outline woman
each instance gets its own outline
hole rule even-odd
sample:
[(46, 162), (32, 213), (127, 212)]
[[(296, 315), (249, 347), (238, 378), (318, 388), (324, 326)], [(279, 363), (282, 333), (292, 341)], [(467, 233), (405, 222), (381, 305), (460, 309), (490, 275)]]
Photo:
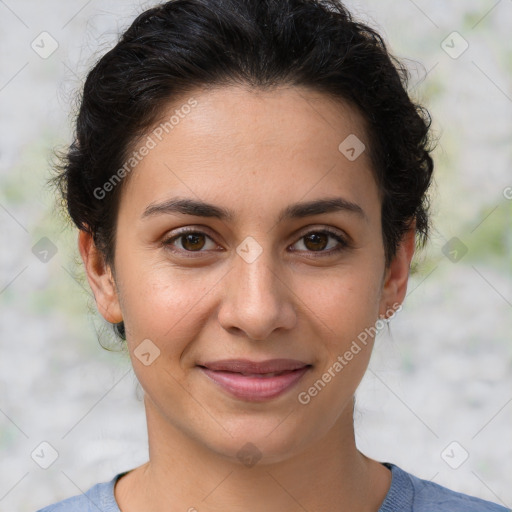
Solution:
[(429, 227), (427, 194), (433, 169), (429, 113), (411, 101), (406, 91), (407, 70), (389, 54), (380, 36), (370, 28), (353, 20), (343, 5), (333, 0), (173, 0), (142, 13), (87, 76), (76, 128), (76, 137), (56, 177), (71, 217), (79, 230), (79, 249), (99, 311), (127, 344), (133, 367), (144, 392), (150, 461), (41, 511), (260, 511), (346, 510), (351, 511), (505, 511), (503, 507), (421, 480), (392, 464), (374, 461), (356, 449), (353, 424), (354, 394), (366, 370), (377, 331), (400, 309), (406, 290), (413, 250), (426, 242)]

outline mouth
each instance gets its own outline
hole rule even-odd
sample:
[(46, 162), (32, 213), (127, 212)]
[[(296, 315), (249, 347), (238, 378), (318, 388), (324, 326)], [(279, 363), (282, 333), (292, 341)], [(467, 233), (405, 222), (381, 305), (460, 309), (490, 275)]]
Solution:
[(258, 402), (265, 401), (279, 396), (292, 388), (313, 365), (301, 361), (286, 359), (275, 359), (261, 362), (256, 362), (245, 360), (227, 360), (203, 363), (197, 365), (203, 374), (231, 396), (245, 401)]

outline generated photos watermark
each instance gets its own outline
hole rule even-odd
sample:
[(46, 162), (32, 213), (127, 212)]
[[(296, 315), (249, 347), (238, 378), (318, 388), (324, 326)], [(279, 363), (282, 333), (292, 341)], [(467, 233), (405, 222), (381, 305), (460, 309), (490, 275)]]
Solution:
[(366, 328), (357, 336), (357, 339), (353, 340), (351, 345), (342, 355), (338, 355), (335, 361), (307, 391), (303, 391), (298, 394), (298, 401), (303, 405), (309, 404), (312, 398), (318, 395), (333, 378), (343, 370), (356, 355), (360, 353), (362, 349), (361, 345), (366, 346), (369, 340), (374, 338), (394, 316), (398, 312), (402, 310), (402, 305), (398, 303), (394, 303), (392, 307), (388, 309), (384, 315), (385, 319), (379, 318), (372, 327)]
[(166, 121), (159, 124), (147, 137), (143, 145), (131, 154), (122, 167), (117, 170), (102, 186), (94, 189), (93, 194), (95, 198), (101, 200), (119, 184), (125, 176), (131, 172), (150, 152), (153, 149), (162, 141), (165, 135), (170, 133), (191, 111), (191, 107), (197, 106), (198, 102), (192, 97), (178, 109), (176, 109), (174, 114)]

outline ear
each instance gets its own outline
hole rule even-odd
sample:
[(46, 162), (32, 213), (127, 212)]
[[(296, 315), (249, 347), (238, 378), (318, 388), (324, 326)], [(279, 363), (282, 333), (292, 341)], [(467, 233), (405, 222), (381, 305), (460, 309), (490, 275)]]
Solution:
[(403, 237), (397, 249), (396, 253), (386, 270), (383, 282), (380, 305), (379, 311), (380, 315), (388, 316), (387, 314), (394, 304), (402, 304), (406, 294), (411, 261), (414, 253), (415, 245), (416, 222), (413, 222)]
[(103, 255), (97, 248), (93, 240), (92, 235), (81, 229), (78, 236), (78, 246), (86, 271), (89, 284), (94, 294), (97, 307), (102, 316), (110, 323), (117, 323), (122, 321), (122, 314), (118, 298), (117, 291), (111, 269), (105, 264)]

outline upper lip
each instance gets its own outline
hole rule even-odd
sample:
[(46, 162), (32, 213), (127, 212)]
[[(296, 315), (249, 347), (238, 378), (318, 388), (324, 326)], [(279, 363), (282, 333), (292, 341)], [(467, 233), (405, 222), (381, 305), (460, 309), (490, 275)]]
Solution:
[(221, 360), (202, 363), (198, 366), (202, 366), (214, 371), (225, 371), (241, 373), (261, 374), (279, 372), (299, 369), (310, 365), (302, 361), (291, 359), (276, 359), (261, 361), (252, 361), (244, 359), (232, 359), (228, 360)]

